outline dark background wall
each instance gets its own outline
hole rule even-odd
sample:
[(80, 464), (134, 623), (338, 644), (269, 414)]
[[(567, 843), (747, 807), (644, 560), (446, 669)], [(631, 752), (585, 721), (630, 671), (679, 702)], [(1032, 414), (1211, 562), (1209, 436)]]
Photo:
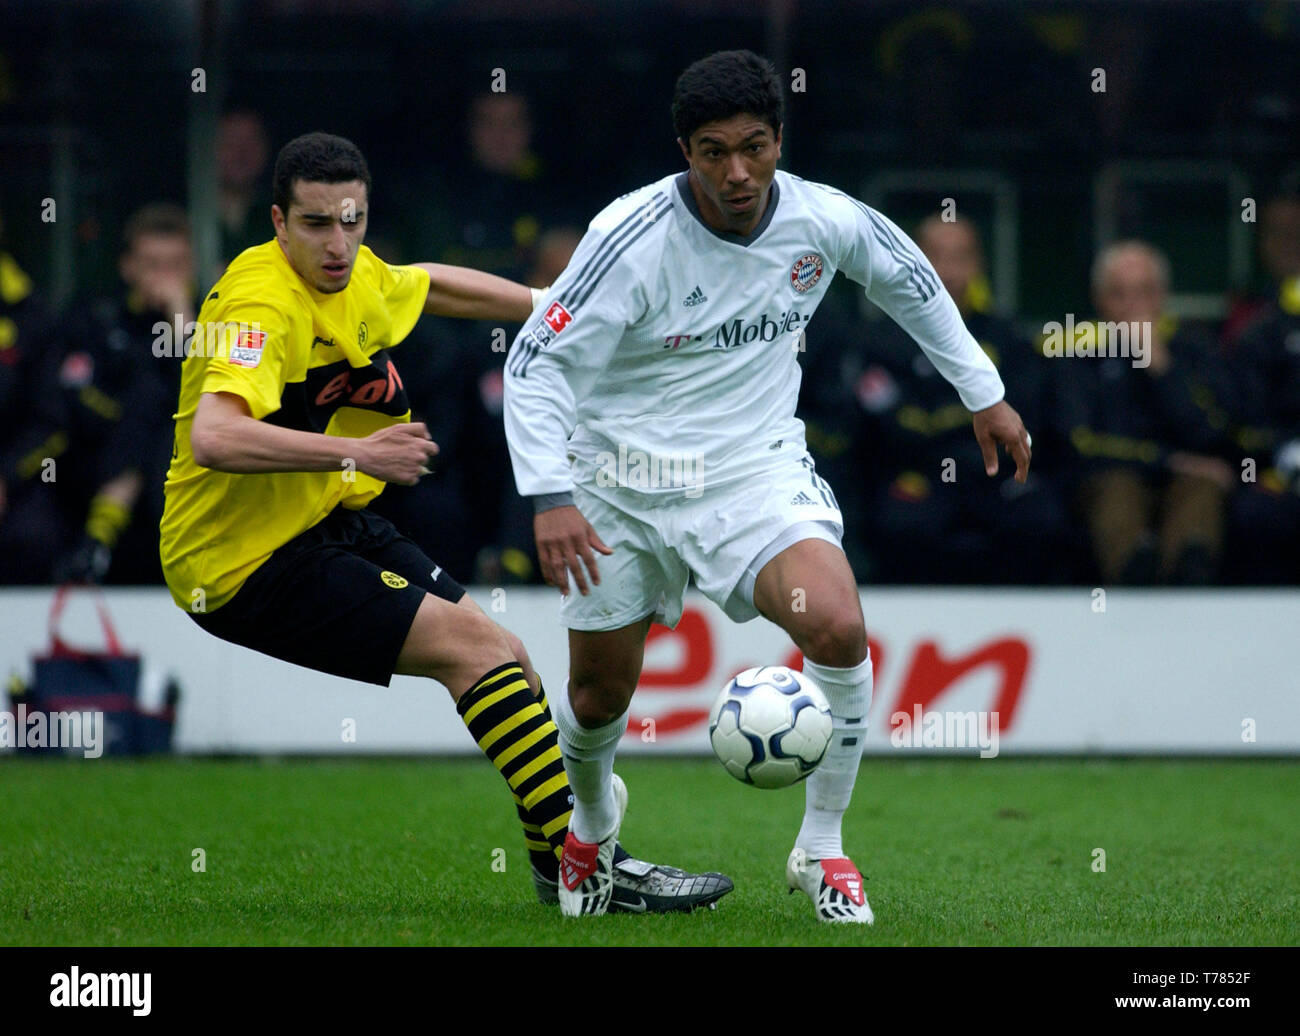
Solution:
[[(536, 150), (566, 220), (584, 222), (614, 195), (680, 166), (667, 109), (673, 80), (688, 61), (718, 48), (750, 47), (770, 54), (784, 73), (804, 69), (806, 92), (790, 93), (786, 168), (860, 193), (876, 173), (915, 168), (993, 170), (1013, 183), (1018, 200), (1016, 293), (1022, 315), (1046, 320), (1085, 307), (1097, 175), (1114, 160), (1176, 159), (1239, 172), (1246, 191), (1265, 194), (1283, 180), (1300, 178), (1296, 125), (1300, 88), (1300, 7), (1279, 2), (1075, 3), (711, 2), (511, 3), (253, 0), (239, 3), (0, 3), (0, 199), (9, 247), (39, 279), (56, 289), (71, 276), (78, 292), (111, 289), (118, 236), (125, 214), (146, 200), (187, 200), (187, 129), (202, 104), (250, 106), (263, 113), (275, 144), (318, 127), (353, 137), (367, 153), (376, 178), (372, 235), (402, 237), (423, 193), (455, 190), (454, 171), (463, 157), (465, 103), (504, 68), (509, 90), (525, 92), (533, 102)], [(1222, 293), (1231, 221), (1239, 205), (1213, 176), (1207, 184), (1133, 193), (1121, 207), (1119, 230), (1149, 236), (1172, 250), (1180, 286)], [(39, 207), (54, 196), (75, 230), (59, 252)], [(930, 192), (894, 201), (901, 222), (938, 205)], [(203, 63), (214, 98), (192, 92), (191, 69)], [(1106, 93), (1092, 91), (1094, 68), (1107, 71)], [(979, 213), (980, 197), (959, 198)]]

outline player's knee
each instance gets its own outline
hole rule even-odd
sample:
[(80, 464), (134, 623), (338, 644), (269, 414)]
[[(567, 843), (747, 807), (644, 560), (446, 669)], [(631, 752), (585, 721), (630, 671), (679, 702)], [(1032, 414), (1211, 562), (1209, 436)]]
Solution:
[(481, 643), (485, 649), (495, 656), (506, 654), (515, 657), (510, 640), (510, 634), (486, 616), (474, 620), (472, 635), (473, 639)]
[(537, 688), (536, 674), (531, 664), (531, 660), (521, 640), (510, 631), (502, 629), (507, 646), (514, 657), (518, 662), (535, 693)]
[(627, 686), (625, 681), (605, 676), (594, 675), (585, 677), (578, 675), (570, 679), (569, 690), (572, 709), (577, 720), (584, 728), (593, 728), (607, 725), (627, 710), (634, 688)]
[(529, 663), (529, 658), (522, 642), (518, 637), (509, 631), (501, 629), (508, 647), (515, 659), (520, 662), (522, 666)]
[(439, 645), (442, 650), (451, 649), (453, 665), (478, 676), (509, 661), (512, 655), (505, 631), (478, 609), (461, 611), (450, 626), (440, 631)]
[(818, 664), (836, 668), (850, 668), (859, 664), (867, 655), (867, 633), (860, 617), (850, 612), (842, 612), (805, 630), (800, 638), (800, 647), (806, 657)]

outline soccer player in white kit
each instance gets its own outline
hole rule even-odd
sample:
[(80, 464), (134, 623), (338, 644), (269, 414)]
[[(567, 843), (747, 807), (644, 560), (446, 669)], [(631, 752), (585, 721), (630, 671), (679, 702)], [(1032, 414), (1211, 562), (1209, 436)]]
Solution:
[(911, 334), (970, 410), (989, 476), (996, 474), (998, 443), (1015, 459), (1017, 480), (1024, 482), (1030, 462), (1029, 435), (1005, 395), (998, 373), (968, 331), (928, 261), (894, 223), (840, 191), (779, 171), (782, 104), (780, 81), (770, 63), (747, 50), (715, 53), (690, 66), (676, 82), (672, 116), (688, 169), (621, 197), (596, 216), (573, 257), (511, 345), (505, 375), (505, 423), (518, 491), (534, 501), (537, 548), (544, 578), (564, 592), (560, 617), (569, 630), (570, 674), (554, 713), (575, 802), (560, 870), (560, 906), (567, 916), (606, 913), (612, 886), (612, 854), (627, 798), (611, 777), (651, 622), (676, 625), (689, 578), (735, 622), (763, 615), (786, 631), (805, 657), (804, 670), (827, 694), (834, 720), (834, 735), (821, 766), (807, 779), (805, 815), (786, 866), (787, 885), (808, 894), (821, 921), (873, 922), (860, 874), (843, 850), (840, 827), (857, 776), (872, 693), (872, 666), (856, 582), (840, 544), (842, 517), (831, 487), (817, 475), (796, 416), (801, 336), (837, 269), (864, 287), (867, 296)]

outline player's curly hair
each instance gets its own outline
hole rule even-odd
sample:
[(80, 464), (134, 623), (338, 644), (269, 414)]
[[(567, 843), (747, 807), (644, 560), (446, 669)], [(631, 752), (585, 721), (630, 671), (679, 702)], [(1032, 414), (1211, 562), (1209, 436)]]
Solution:
[(672, 105), (673, 124), (680, 139), (689, 147), (690, 136), (703, 124), (740, 114), (753, 114), (772, 126), (774, 136), (779, 134), (782, 123), (783, 107), (781, 82), (772, 63), (749, 50), (719, 51), (691, 64), (676, 80)]
[(313, 132), (296, 137), (281, 148), (275, 162), (272, 187), (273, 201), (284, 213), (288, 213), (294, 180), (332, 184), (358, 180), (364, 183), (368, 198), (371, 188), (371, 176), (365, 159), (358, 147), (345, 138), (321, 132)]

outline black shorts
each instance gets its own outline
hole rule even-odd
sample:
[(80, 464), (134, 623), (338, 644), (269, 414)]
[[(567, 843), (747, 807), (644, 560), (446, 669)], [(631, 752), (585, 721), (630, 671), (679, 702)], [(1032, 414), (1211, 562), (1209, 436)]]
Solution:
[(386, 519), (365, 511), (338, 507), (325, 518), (272, 553), (227, 603), (209, 613), (188, 613), (199, 626), (218, 637), (286, 661), (331, 674), (388, 686), (411, 625), (426, 592), (456, 604), (467, 592)]

